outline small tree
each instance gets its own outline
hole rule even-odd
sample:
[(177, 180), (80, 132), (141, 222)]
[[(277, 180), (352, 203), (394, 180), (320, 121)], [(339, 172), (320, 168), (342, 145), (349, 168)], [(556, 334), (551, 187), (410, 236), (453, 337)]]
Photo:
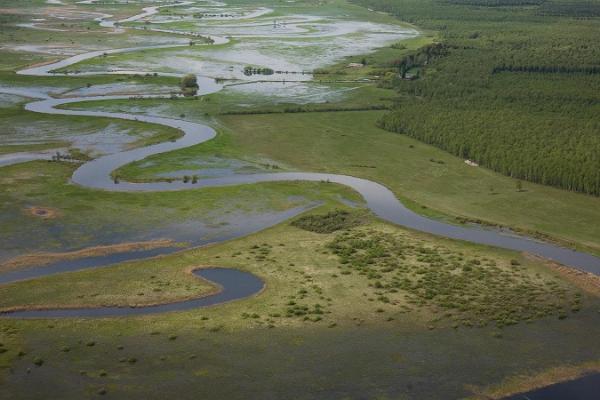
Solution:
[(520, 180), (519, 179), (516, 183), (516, 190), (519, 192), (521, 192), (523, 189), (522, 181)]
[(192, 74), (187, 74), (182, 78), (181, 83), (181, 87), (182, 91), (185, 96), (193, 96), (196, 94), (199, 87), (197, 82), (197, 78), (196, 75)]

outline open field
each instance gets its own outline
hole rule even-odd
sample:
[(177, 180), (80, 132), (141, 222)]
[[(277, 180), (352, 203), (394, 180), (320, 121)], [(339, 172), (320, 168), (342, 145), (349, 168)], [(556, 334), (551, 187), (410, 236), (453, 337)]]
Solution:
[[(359, 112), (348, 114), (303, 114), (280, 116), (223, 117), (223, 122), (238, 143), (254, 152), (275, 158), (275, 154), (285, 162), (305, 169), (334, 171), (375, 180), (386, 184), (399, 196), (448, 215), (459, 216), (472, 220), (482, 220), (531, 232), (537, 232), (599, 250), (600, 234), (599, 225), (589, 223), (600, 218), (600, 200), (595, 197), (580, 195), (526, 182), (522, 191), (516, 190), (516, 181), (482, 168), (469, 167), (461, 160), (405, 137), (389, 134), (372, 126), (380, 114)], [(301, 153), (294, 150), (300, 146), (310, 150)]]

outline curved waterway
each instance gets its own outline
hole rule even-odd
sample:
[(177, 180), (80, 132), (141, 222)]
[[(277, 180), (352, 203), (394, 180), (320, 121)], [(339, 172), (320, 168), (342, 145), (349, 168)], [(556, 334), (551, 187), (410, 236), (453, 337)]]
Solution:
[[(78, 111), (56, 108), (71, 103), (78, 102), (129, 98), (125, 96), (105, 96), (56, 99), (43, 94), (28, 92), (29, 96), (42, 99), (26, 104), (26, 110), (39, 113), (113, 118), (153, 123), (179, 129), (185, 134), (175, 142), (163, 143), (100, 157), (84, 164), (75, 171), (72, 178), (74, 183), (90, 189), (125, 192), (149, 192), (185, 190), (280, 181), (307, 181), (336, 183), (350, 187), (361, 195), (372, 212), (383, 220), (408, 228), (449, 238), (535, 254), (562, 264), (600, 275), (600, 258), (587, 254), (522, 236), (476, 226), (457, 226), (430, 219), (415, 213), (403, 205), (389, 189), (379, 183), (351, 176), (325, 173), (299, 172), (270, 173), (235, 175), (217, 178), (203, 179), (195, 184), (180, 181), (140, 183), (126, 182), (115, 183), (110, 175), (112, 171), (132, 162), (142, 160), (149, 156), (176, 150), (203, 143), (214, 138), (216, 134), (212, 128), (203, 124), (165, 117), (96, 111)], [(216, 295), (197, 300), (168, 304), (163, 306), (132, 308), (104, 307), (93, 309), (47, 310), (39, 311), (23, 311), (6, 314), (15, 317), (90, 317), (145, 314), (181, 310), (197, 307), (204, 307), (251, 295), (261, 290), (263, 285), (251, 284), (259, 278), (247, 273), (230, 271), (224, 281), (219, 273), (206, 273), (214, 275), (203, 275), (205, 270), (199, 270), (197, 274), (222, 286), (224, 290)], [(39, 76), (58, 75), (52, 71), (107, 53), (113, 54), (151, 48), (174, 47), (170, 46), (143, 47), (91, 52), (46, 65), (20, 70), (19, 74)], [(222, 89), (213, 79), (200, 77), (201, 94), (211, 93)], [(246, 285), (256, 291), (247, 290), (243, 296), (228, 298), (230, 285)], [(18, 94), (24, 91), (0, 89), (0, 91)], [(81, 269), (76, 262), (69, 271)], [(27, 278), (36, 278), (36, 273), (28, 273)], [(144, 98), (160, 98), (164, 96), (138, 96)], [(18, 280), (4, 279), (3, 284)], [(40, 267), (40, 276), (45, 275)], [(113, 73), (128, 73), (121, 71)]]
[(220, 289), (216, 293), (194, 299), (149, 306), (131, 307), (106, 307), (36, 310), (26, 310), (10, 312), (2, 315), (16, 318), (43, 318), (94, 317), (107, 317), (141, 315), (190, 310), (212, 306), (250, 297), (262, 291), (265, 286), (264, 282), (253, 274), (235, 269), (221, 268), (204, 268), (193, 271), (193, 275), (208, 281)]

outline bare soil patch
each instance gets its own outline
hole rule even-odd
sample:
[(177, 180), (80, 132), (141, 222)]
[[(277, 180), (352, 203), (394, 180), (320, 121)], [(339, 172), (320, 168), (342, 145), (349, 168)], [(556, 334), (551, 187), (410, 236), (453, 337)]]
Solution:
[(590, 294), (600, 297), (600, 276), (573, 268), (564, 266), (541, 257), (529, 254), (527, 254), (526, 257), (535, 261), (540, 262), (559, 274), (563, 278), (572, 283), (581, 289)]
[(57, 209), (47, 207), (37, 206), (33, 206), (25, 209), (25, 213), (30, 216), (45, 219), (54, 219), (58, 218), (63, 214)]

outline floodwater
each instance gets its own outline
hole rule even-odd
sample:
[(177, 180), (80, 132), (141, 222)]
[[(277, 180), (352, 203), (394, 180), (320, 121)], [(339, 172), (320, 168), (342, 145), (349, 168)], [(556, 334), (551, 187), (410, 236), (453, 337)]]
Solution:
[[(162, 255), (166, 255), (194, 247), (218, 243), (248, 235), (278, 224), (304, 212), (318, 204), (311, 203), (299, 198), (296, 203), (305, 204), (282, 211), (254, 211), (231, 213), (218, 216), (219, 223), (211, 223), (212, 216), (208, 215), (185, 222), (177, 222), (167, 226), (157, 227), (148, 235), (139, 235), (129, 232), (118, 234), (108, 230), (105, 237), (100, 235), (97, 240), (103, 239), (105, 245), (118, 241), (123, 236), (122, 241), (150, 241), (167, 237), (177, 243), (185, 243), (185, 248), (177, 245), (144, 250), (136, 250), (110, 254), (62, 260), (47, 265), (25, 268), (0, 274), (0, 285), (18, 281), (49, 276), (61, 273), (78, 271), (92, 268), (105, 267), (128, 261), (140, 260)], [(55, 239), (60, 239), (58, 233)], [(33, 238), (29, 242), (36, 242)]]
[(600, 373), (595, 373), (576, 379), (551, 385), (528, 392), (519, 394), (505, 398), (504, 400), (553, 400), (557, 399), (574, 400), (597, 400), (600, 396)]
[[(278, 26), (274, 27), (271, 23), (233, 27), (228, 25), (218, 26), (204, 25), (197, 33), (214, 38), (224, 36), (241, 39), (224, 46), (198, 46), (176, 49), (165, 49), (161, 56), (149, 57), (144, 59), (123, 57), (111, 60), (111, 68), (126, 70), (145, 70), (153, 69), (164, 73), (183, 74), (188, 72), (220, 79), (252, 81), (263, 79), (282, 81), (295, 80), (312, 80), (311, 71), (336, 63), (349, 55), (369, 53), (380, 47), (414, 36), (414, 31), (400, 27), (353, 21), (327, 20), (318, 24)], [(262, 76), (245, 76), (244, 69), (248, 64), (267, 68), (285, 73)], [(99, 72), (107, 69), (107, 65), (97, 64), (85, 66), (85, 71)], [(168, 31), (161, 27), (160, 31)]]
[(50, 150), (37, 152), (23, 152), (4, 154), (0, 154), (0, 167), (8, 166), (36, 160), (51, 160), (52, 156), (58, 151), (64, 152), (66, 149), (54, 149)]

